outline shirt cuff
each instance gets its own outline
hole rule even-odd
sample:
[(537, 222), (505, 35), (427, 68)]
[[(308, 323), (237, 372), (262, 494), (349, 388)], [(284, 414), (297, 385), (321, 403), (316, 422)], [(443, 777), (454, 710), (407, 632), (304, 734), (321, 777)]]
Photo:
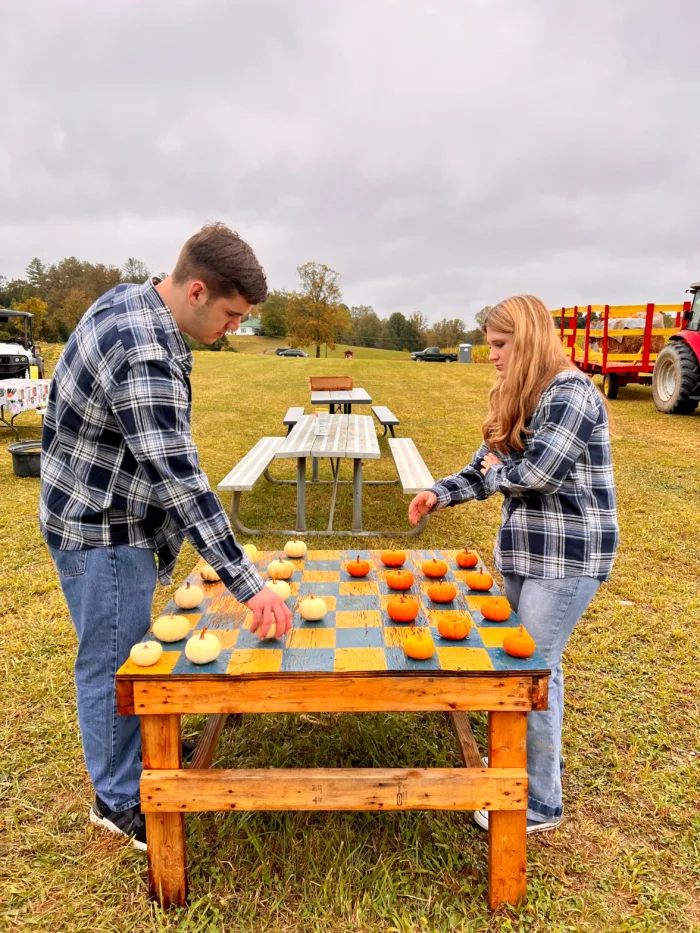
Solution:
[(483, 477), (483, 482), (486, 489), (490, 494), (498, 491), (502, 478), (502, 474), (505, 469), (505, 464), (499, 464), (491, 467), (489, 469)]
[(437, 501), (431, 510), (432, 513), (443, 509), (451, 505), (451, 495), (448, 489), (436, 482), (430, 491), (436, 496)]
[(247, 557), (238, 565), (234, 565), (236, 572), (231, 572), (230, 565), (217, 571), (228, 589), (240, 603), (245, 603), (262, 590), (264, 583), (252, 562)]

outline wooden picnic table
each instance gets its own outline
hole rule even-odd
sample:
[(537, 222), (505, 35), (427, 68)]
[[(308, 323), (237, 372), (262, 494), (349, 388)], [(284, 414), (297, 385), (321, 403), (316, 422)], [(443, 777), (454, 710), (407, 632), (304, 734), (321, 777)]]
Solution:
[(312, 405), (328, 405), (330, 413), (333, 414), (337, 405), (346, 414), (352, 413), (352, 405), (367, 405), (372, 403), (372, 399), (364, 388), (354, 388), (347, 390), (319, 390), (311, 392), (311, 401)]
[[(332, 532), (332, 527), (341, 459), (351, 459), (353, 463), (353, 514), (352, 531), (362, 531), (362, 463), (364, 459), (380, 459), (381, 455), (372, 417), (359, 415), (335, 413), (329, 416), (328, 434), (317, 435), (318, 418), (314, 415), (303, 415), (275, 452), (275, 459), (297, 458), (297, 531), (306, 531), (305, 503), (306, 491), (306, 459), (310, 457), (315, 461), (326, 458), (331, 461), (333, 484), (328, 530)], [(314, 478), (318, 474), (314, 468)]]
[[(417, 580), (409, 593), (421, 603), (417, 625), (430, 627), (437, 651), (425, 662), (406, 658), (402, 645), (412, 626), (392, 622), (385, 610), (390, 593), (379, 551), (359, 552), (372, 563), (369, 577), (359, 580), (348, 575), (347, 564), (356, 551), (310, 550), (295, 566), (290, 582), (293, 601), (311, 592), (324, 598), (329, 610), (320, 622), (305, 622), (295, 609), (292, 629), (282, 641), (260, 640), (250, 630), (251, 613), (219, 583), (203, 582), (197, 568), (188, 580), (204, 589), (204, 601), (194, 610), (179, 610), (172, 601), (163, 612), (187, 615), (194, 633), (206, 627), (218, 635), (223, 649), (217, 660), (200, 667), (187, 661), (184, 640), (166, 645), (159, 661), (148, 669), (128, 661), (116, 673), (118, 712), (141, 717), (142, 752), (141, 807), (146, 816), (150, 894), (164, 905), (185, 905), (187, 894), (184, 813), (196, 811), (309, 810), (489, 810), (488, 878), (490, 907), (519, 902), (526, 895), (526, 810), (527, 806), (526, 731), (528, 710), (546, 710), (549, 669), (538, 651), (527, 660), (514, 659), (503, 651), (503, 637), (520, 622), (514, 614), (505, 623), (489, 623), (478, 610), (486, 594), (470, 591), (454, 550), (408, 551), (406, 564)], [(444, 711), (452, 718), (464, 767), (431, 769), (415, 768), (209, 769), (227, 713), (375, 712), (379, 711)], [(420, 563), (433, 557), (446, 560), (459, 596), (443, 607), (430, 601)], [(181, 715), (211, 714), (191, 767), (183, 770), (181, 754)], [(444, 640), (436, 631), (440, 616), (456, 610), (469, 618), (473, 627), (464, 641)], [(483, 765), (466, 715), (468, 711), (489, 711), (488, 768)], [(262, 576), (275, 554), (265, 553), (257, 563)]]

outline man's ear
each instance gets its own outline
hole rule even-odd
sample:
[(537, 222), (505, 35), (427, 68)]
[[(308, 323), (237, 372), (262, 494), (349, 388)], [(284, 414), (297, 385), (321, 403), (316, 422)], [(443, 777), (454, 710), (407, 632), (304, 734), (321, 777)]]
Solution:
[(200, 307), (207, 303), (208, 295), (208, 291), (204, 283), (200, 280), (191, 280), (188, 285), (187, 296), (189, 304), (194, 307)]

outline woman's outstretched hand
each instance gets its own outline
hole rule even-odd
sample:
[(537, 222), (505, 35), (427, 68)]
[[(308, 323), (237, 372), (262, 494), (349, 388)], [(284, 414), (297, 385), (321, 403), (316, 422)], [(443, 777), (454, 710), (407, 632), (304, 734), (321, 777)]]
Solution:
[(423, 515), (428, 514), (437, 502), (437, 497), (432, 491), (425, 491), (416, 495), (409, 505), (409, 520), (411, 524), (416, 525)]

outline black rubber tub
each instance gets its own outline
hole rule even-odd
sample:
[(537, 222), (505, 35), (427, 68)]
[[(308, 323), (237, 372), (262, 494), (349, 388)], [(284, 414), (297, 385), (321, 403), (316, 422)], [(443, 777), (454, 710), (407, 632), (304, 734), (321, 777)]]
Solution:
[(12, 455), (14, 472), (17, 476), (24, 477), (40, 477), (40, 461), (41, 441), (37, 440), (30, 441), (22, 441), (9, 445), (7, 449)]

